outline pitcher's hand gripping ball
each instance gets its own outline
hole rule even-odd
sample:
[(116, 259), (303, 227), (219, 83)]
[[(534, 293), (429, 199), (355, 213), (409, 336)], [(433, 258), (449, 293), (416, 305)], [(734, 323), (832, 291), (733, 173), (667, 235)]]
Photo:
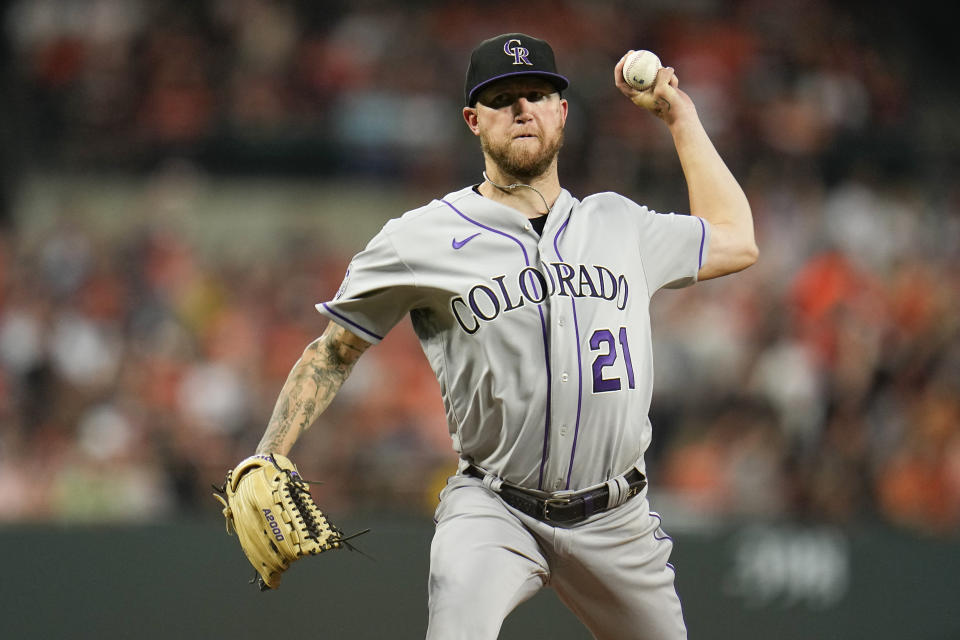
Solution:
[(219, 492), (213, 495), (223, 504), (228, 535), (234, 528), (244, 553), (257, 572), (251, 583), (257, 582), (261, 590), (274, 589), (279, 585), (283, 572), (288, 569), (291, 563), (303, 557), (342, 547), (345, 541), (340, 530), (331, 524), (317, 507), (309, 491), (308, 484), (300, 476), (294, 464), (287, 458), (278, 454), (250, 456), (227, 473), (223, 487), (213, 487)]
[(627, 84), (638, 91), (644, 91), (652, 87), (655, 82), (658, 70), (662, 67), (661, 62), (657, 55), (647, 50), (639, 50), (631, 53), (625, 61), (622, 70), (623, 77)]

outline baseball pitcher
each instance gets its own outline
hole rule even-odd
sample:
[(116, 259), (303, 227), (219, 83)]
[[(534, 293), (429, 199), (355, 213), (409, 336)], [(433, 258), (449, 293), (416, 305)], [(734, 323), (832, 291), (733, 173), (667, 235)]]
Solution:
[(672, 68), (659, 69), (652, 87), (640, 92), (624, 82), (622, 58), (613, 71), (615, 86), (640, 109), (660, 119), (672, 135), (689, 191), (689, 214), (658, 213), (615, 193), (599, 193), (579, 200), (560, 186), (557, 166), (569, 105), (561, 95), (570, 82), (557, 71), (553, 50), (546, 42), (518, 32), (487, 39), (473, 51), (466, 74), (463, 119), (480, 143), (484, 161), (476, 182), (388, 222), (352, 261), (336, 297), (316, 306), (331, 321), (321, 337), (307, 347), (289, 375), (256, 454), (283, 457), (329, 404), (362, 353), (408, 314), (438, 381), (459, 468), (440, 495), (430, 559), (428, 639), (495, 639), (509, 611), (549, 585), (597, 638), (662, 640), (687, 637), (669, 556), (673, 545), (647, 501), (644, 455), (653, 435), (648, 416), (653, 380), (649, 301), (658, 289), (682, 287), (742, 270), (757, 260), (751, 211), (744, 193), (716, 151)]

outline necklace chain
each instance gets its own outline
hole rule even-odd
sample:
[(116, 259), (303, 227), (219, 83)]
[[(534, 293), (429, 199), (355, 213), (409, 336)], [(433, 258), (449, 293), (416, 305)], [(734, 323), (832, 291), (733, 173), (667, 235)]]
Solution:
[(538, 189), (530, 185), (522, 183), (516, 183), (509, 185), (501, 185), (493, 181), (489, 178), (484, 170), (482, 173), (484, 180), (501, 190), (506, 192), (510, 192), (519, 187), (524, 187), (533, 190), (542, 200), (547, 211), (546, 212), (547, 216), (551, 212), (552, 208)]

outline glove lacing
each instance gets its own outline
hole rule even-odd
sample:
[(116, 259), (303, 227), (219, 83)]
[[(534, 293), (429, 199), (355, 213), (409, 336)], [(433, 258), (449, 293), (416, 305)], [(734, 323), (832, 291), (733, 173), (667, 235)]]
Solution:
[[(288, 470), (284, 470), (288, 477), (287, 486), (290, 500), (297, 509), (297, 521), (302, 523), (308, 532), (307, 537), (319, 543), (322, 532), (322, 527), (315, 517), (316, 507), (308, 488), (308, 481), (303, 480), (297, 473)], [(339, 531), (333, 530), (334, 545), (338, 542), (340, 537)]]
[[(322, 482), (304, 480), (298, 472), (280, 467), (272, 456), (268, 457), (276, 468), (287, 476), (286, 486), (290, 501), (296, 507), (297, 519), (299, 523), (303, 523), (304, 527), (307, 531), (307, 537), (320, 544), (323, 527), (316, 517), (319, 512), (309, 491), (308, 484), (322, 484)], [(341, 531), (328, 523), (332, 535), (328, 543), (332, 546), (339, 546), (341, 542), (345, 542), (349, 538), (344, 538)], [(370, 530), (368, 530), (348, 537), (351, 539)], [(355, 550), (353, 546), (347, 543), (348, 549)]]

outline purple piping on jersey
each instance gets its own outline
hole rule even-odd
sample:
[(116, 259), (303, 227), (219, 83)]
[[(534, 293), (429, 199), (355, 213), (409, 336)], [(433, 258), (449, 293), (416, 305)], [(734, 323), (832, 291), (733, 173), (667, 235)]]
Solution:
[[(542, 489), (545, 464), (548, 447), (551, 423), (551, 378), (548, 334), (542, 304), (537, 304), (540, 319), (543, 339), (547, 382), (546, 392), (547, 396), (545, 415), (544, 435), (538, 481), (538, 489)], [(530, 267), (530, 260), (526, 249), (523, 244), (518, 238), (499, 230), (483, 224), (467, 216), (448, 201), (441, 199), (441, 201), (462, 218), (472, 224), (479, 227), (512, 240), (519, 246), (523, 254), (525, 266)]]
[(704, 222), (702, 218), (697, 218), (700, 222), (702, 231), (701, 241), (700, 245), (698, 263), (698, 270), (703, 264), (703, 253), (705, 238), (705, 227)]
[[(572, 471), (578, 438), (582, 406), (583, 378), (583, 371), (578, 318), (575, 300), (571, 295), (571, 301), (577, 348), (578, 372), (578, 399), (574, 438), (569, 464), (565, 489), (569, 489), (572, 476)], [(558, 245), (559, 237), (565, 230), (572, 216), (568, 216), (555, 235), (553, 246), (558, 259), (562, 261), (563, 259), (559, 251)]]
[(542, 490), (543, 486), (543, 478), (548, 449), (551, 421), (552, 376), (550, 368), (549, 343), (546, 322), (543, 311), (542, 305), (538, 305), (538, 310), (540, 318), (544, 347), (546, 376), (547, 382), (546, 388), (545, 419), (544, 437), (542, 448), (538, 479), (538, 489)]
[[(655, 529), (653, 535), (654, 539), (659, 541), (666, 540), (673, 541), (672, 537), (671, 537), (664, 532), (664, 536), (657, 536)], [(662, 532), (662, 518), (658, 513), (654, 512), (650, 512), (649, 515), (656, 518), (659, 522), (658, 529)]]
[(383, 337), (378, 335), (356, 323), (332, 309), (325, 301), (322, 306), (331, 314), (350, 325), (379, 340), (383, 340)]

